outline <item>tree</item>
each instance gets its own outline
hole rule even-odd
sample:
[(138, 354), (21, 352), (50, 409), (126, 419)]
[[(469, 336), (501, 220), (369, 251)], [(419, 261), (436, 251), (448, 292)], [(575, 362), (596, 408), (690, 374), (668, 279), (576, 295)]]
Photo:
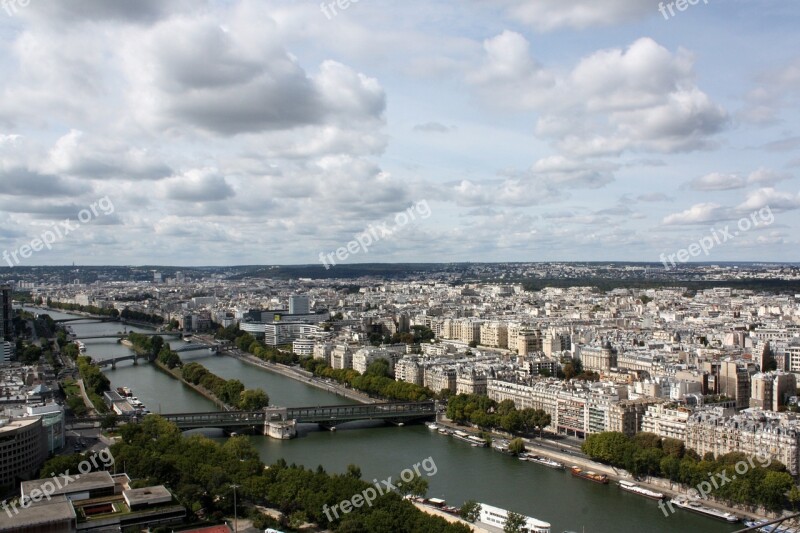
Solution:
[(429, 484), (427, 480), (418, 475), (415, 475), (410, 481), (398, 483), (398, 492), (403, 495), (411, 495), (423, 498), (426, 495), (429, 488)]
[(477, 348), (478, 344), (478, 342), (473, 340), (468, 343), (468, 346), (471, 348)]
[(510, 443), (508, 447), (509, 451), (515, 455), (519, 455), (525, 452), (526, 448), (524, 442), (521, 438), (514, 438)]
[(366, 376), (387, 377), (391, 377), (391, 371), (389, 362), (384, 359), (380, 358), (373, 361), (369, 364), (364, 375)]
[(239, 403), (238, 407), (242, 410), (249, 411), (253, 411), (265, 408), (269, 405), (269, 396), (261, 389), (251, 389), (243, 391), (240, 395)]
[(101, 424), (101, 428), (105, 430), (114, 429), (118, 422), (118, 417), (116, 413), (112, 412), (103, 417)]
[(347, 476), (348, 476), (355, 479), (361, 479), (362, 475), (362, 473), (361, 468), (354, 464), (349, 464), (347, 467)]
[(509, 511), (503, 528), (504, 533), (522, 533), (525, 526), (527, 522), (525, 516)]
[(794, 512), (797, 512), (797, 505), (800, 500), (800, 489), (797, 485), (793, 485), (787, 494), (787, 498), (791, 505)]
[(480, 516), (481, 509), (481, 505), (474, 500), (467, 500), (461, 507), (459, 511), (460, 517), (466, 521), (472, 523), (476, 522)]

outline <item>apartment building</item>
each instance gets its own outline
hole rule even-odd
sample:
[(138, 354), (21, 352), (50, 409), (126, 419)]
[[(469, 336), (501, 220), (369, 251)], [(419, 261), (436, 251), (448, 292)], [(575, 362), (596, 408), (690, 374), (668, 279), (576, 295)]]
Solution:
[(452, 367), (442, 366), (430, 366), (424, 370), (424, 385), (436, 393), (446, 389), (456, 393), (456, 369)]
[(794, 413), (777, 413), (755, 409), (748, 409), (735, 415), (730, 411), (718, 407), (696, 411), (687, 421), (685, 439), (686, 447), (695, 451), (701, 456), (709, 452), (717, 456), (733, 452), (739, 452), (749, 456), (763, 457), (767, 455), (783, 463), (792, 475), (798, 475), (800, 462), (800, 422)]
[(537, 330), (526, 329), (519, 332), (517, 338), (517, 350), (520, 356), (524, 356), (535, 353), (539, 353), (543, 351), (543, 339), (541, 331), (537, 329)]
[(582, 363), (584, 371), (593, 371), (602, 372), (607, 371), (617, 366), (616, 355), (613, 351), (611, 346), (608, 342), (605, 346), (581, 346), (579, 352), (579, 357)]
[(691, 409), (673, 403), (663, 402), (648, 406), (641, 421), (641, 431), (655, 434), (665, 438), (670, 438), (685, 441), (687, 431), (686, 427), (687, 421), (692, 413)]
[(754, 374), (751, 379), (751, 390), (750, 407), (756, 407), (765, 410), (778, 411), (780, 407), (784, 406), (788, 397), (796, 395), (797, 389), (797, 380), (794, 374), (781, 371), (762, 373)]
[(505, 323), (499, 322), (487, 322), (480, 325), (480, 343), (484, 346), (496, 348), (508, 348), (508, 327)]
[(423, 386), (424, 382), (424, 368), (417, 358), (410, 358), (406, 357), (396, 362), (395, 369), (395, 380), (416, 384), (415, 385)]
[(482, 370), (476, 369), (472, 367), (467, 368), (459, 368), (457, 372), (456, 383), (456, 394), (462, 394), (487, 395), (488, 375)]

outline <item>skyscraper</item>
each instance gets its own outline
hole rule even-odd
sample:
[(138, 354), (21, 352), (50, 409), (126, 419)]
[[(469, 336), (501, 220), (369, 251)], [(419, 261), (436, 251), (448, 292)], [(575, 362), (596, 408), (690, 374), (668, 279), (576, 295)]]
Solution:
[(12, 305), (11, 288), (5, 284), (0, 287), (0, 340), (12, 340), (13, 335), (12, 312)]
[(309, 314), (309, 299), (307, 295), (294, 295), (289, 298), (289, 315), (298, 314)]

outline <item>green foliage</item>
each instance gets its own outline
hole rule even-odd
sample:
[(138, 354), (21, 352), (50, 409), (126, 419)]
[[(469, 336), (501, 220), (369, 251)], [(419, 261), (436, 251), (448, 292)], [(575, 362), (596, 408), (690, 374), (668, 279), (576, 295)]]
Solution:
[(481, 505), (477, 501), (473, 500), (467, 500), (461, 507), (459, 511), (459, 516), (464, 520), (468, 522), (473, 523), (477, 521), (480, 516), (481, 509)]
[(406, 382), (400, 382), (384, 376), (362, 375), (353, 369), (334, 369), (327, 365), (324, 361), (307, 358), (300, 362), (301, 366), (306, 370), (311, 372), (316, 376), (333, 380), (370, 395), (392, 400), (405, 401), (423, 401), (431, 399), (435, 396), (430, 389)]
[(504, 533), (522, 533), (526, 524), (526, 520), (524, 516), (513, 512), (509, 511), (503, 528)]
[(467, 395), (461, 394), (448, 399), (447, 417), (459, 424), (472, 423), (483, 429), (491, 429), (498, 428), (511, 433), (528, 433), (536, 429), (541, 432), (551, 423), (550, 416), (542, 410), (526, 409), (517, 411), (512, 400), (506, 400), (498, 404), (484, 395)]
[[(373, 486), (349, 474), (330, 475), (320, 468), (313, 470), (287, 464), (283, 459), (265, 469), (248, 438), (234, 438), (222, 445), (200, 435), (182, 436), (178, 428), (155, 415), (149, 415), (138, 424), (128, 424), (120, 428), (122, 441), (111, 447), (117, 464), (126, 464), (129, 475), (148, 484), (168, 484), (182, 504), (192, 510), (204, 509), (209, 517), (221, 513), (231, 516), (233, 509), (232, 483), (238, 484), (237, 497), (240, 508), (264, 505), (280, 510), (296, 524), (306, 520), (318, 523), (322, 528), (340, 532), (346, 531), (416, 533), (465, 533), (469, 531), (464, 525), (447, 524), (443, 519), (426, 515), (395, 493), (380, 495), (371, 506), (362, 506), (345, 515), (340, 512), (338, 518), (330, 511), (331, 507)], [(278, 526), (274, 522), (262, 517), (256, 521), (257, 527)], [(323, 509), (329, 510), (331, 521)]]
[[(592, 459), (621, 468), (640, 476), (660, 476), (693, 488), (712, 479), (730, 479), (711, 492), (712, 496), (737, 504), (760, 505), (777, 512), (787, 504), (787, 494), (794, 485), (793, 479), (786, 471), (785, 466), (774, 460), (766, 467), (767, 462), (739, 453), (730, 453), (716, 458), (711, 454), (706, 454), (702, 460), (693, 451), (685, 449), (682, 443), (673, 439), (661, 439), (656, 435), (642, 433), (630, 438), (621, 433), (607, 432), (588, 436), (581, 449)], [(800, 490), (797, 494), (800, 502)]]
[(377, 359), (369, 364), (364, 374), (365, 376), (382, 377), (390, 378), (391, 374), (390, 363), (384, 359)]
[(508, 450), (515, 455), (520, 455), (526, 451), (525, 442), (520, 438), (515, 438), (509, 443)]
[(111, 412), (103, 417), (101, 424), (101, 428), (105, 430), (111, 429), (115, 428), (118, 422), (118, 417), (116, 413)]
[(202, 387), (209, 391), (218, 399), (226, 404), (248, 410), (255, 410), (267, 406), (270, 399), (262, 389), (246, 391), (244, 385), (237, 379), (225, 380), (210, 372), (199, 363), (193, 362), (183, 366), (181, 370), (181, 376), (188, 382)]
[(252, 411), (264, 408), (269, 405), (269, 396), (261, 389), (250, 390), (244, 390), (240, 395), (238, 407), (242, 410), (248, 410)]

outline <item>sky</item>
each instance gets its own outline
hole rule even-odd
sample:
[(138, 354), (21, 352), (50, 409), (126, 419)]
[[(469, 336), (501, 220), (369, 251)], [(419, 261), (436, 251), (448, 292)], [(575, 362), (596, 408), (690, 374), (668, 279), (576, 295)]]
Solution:
[(635, 261), (800, 261), (797, 230), (800, 225), (800, 5), (794, 0), (699, 0), (678, 4), (648, 0), (324, 0), (136, 0), (2, 0), (0, 14), (0, 266), (61, 265), (158, 265), (347, 264), (364, 262)]

